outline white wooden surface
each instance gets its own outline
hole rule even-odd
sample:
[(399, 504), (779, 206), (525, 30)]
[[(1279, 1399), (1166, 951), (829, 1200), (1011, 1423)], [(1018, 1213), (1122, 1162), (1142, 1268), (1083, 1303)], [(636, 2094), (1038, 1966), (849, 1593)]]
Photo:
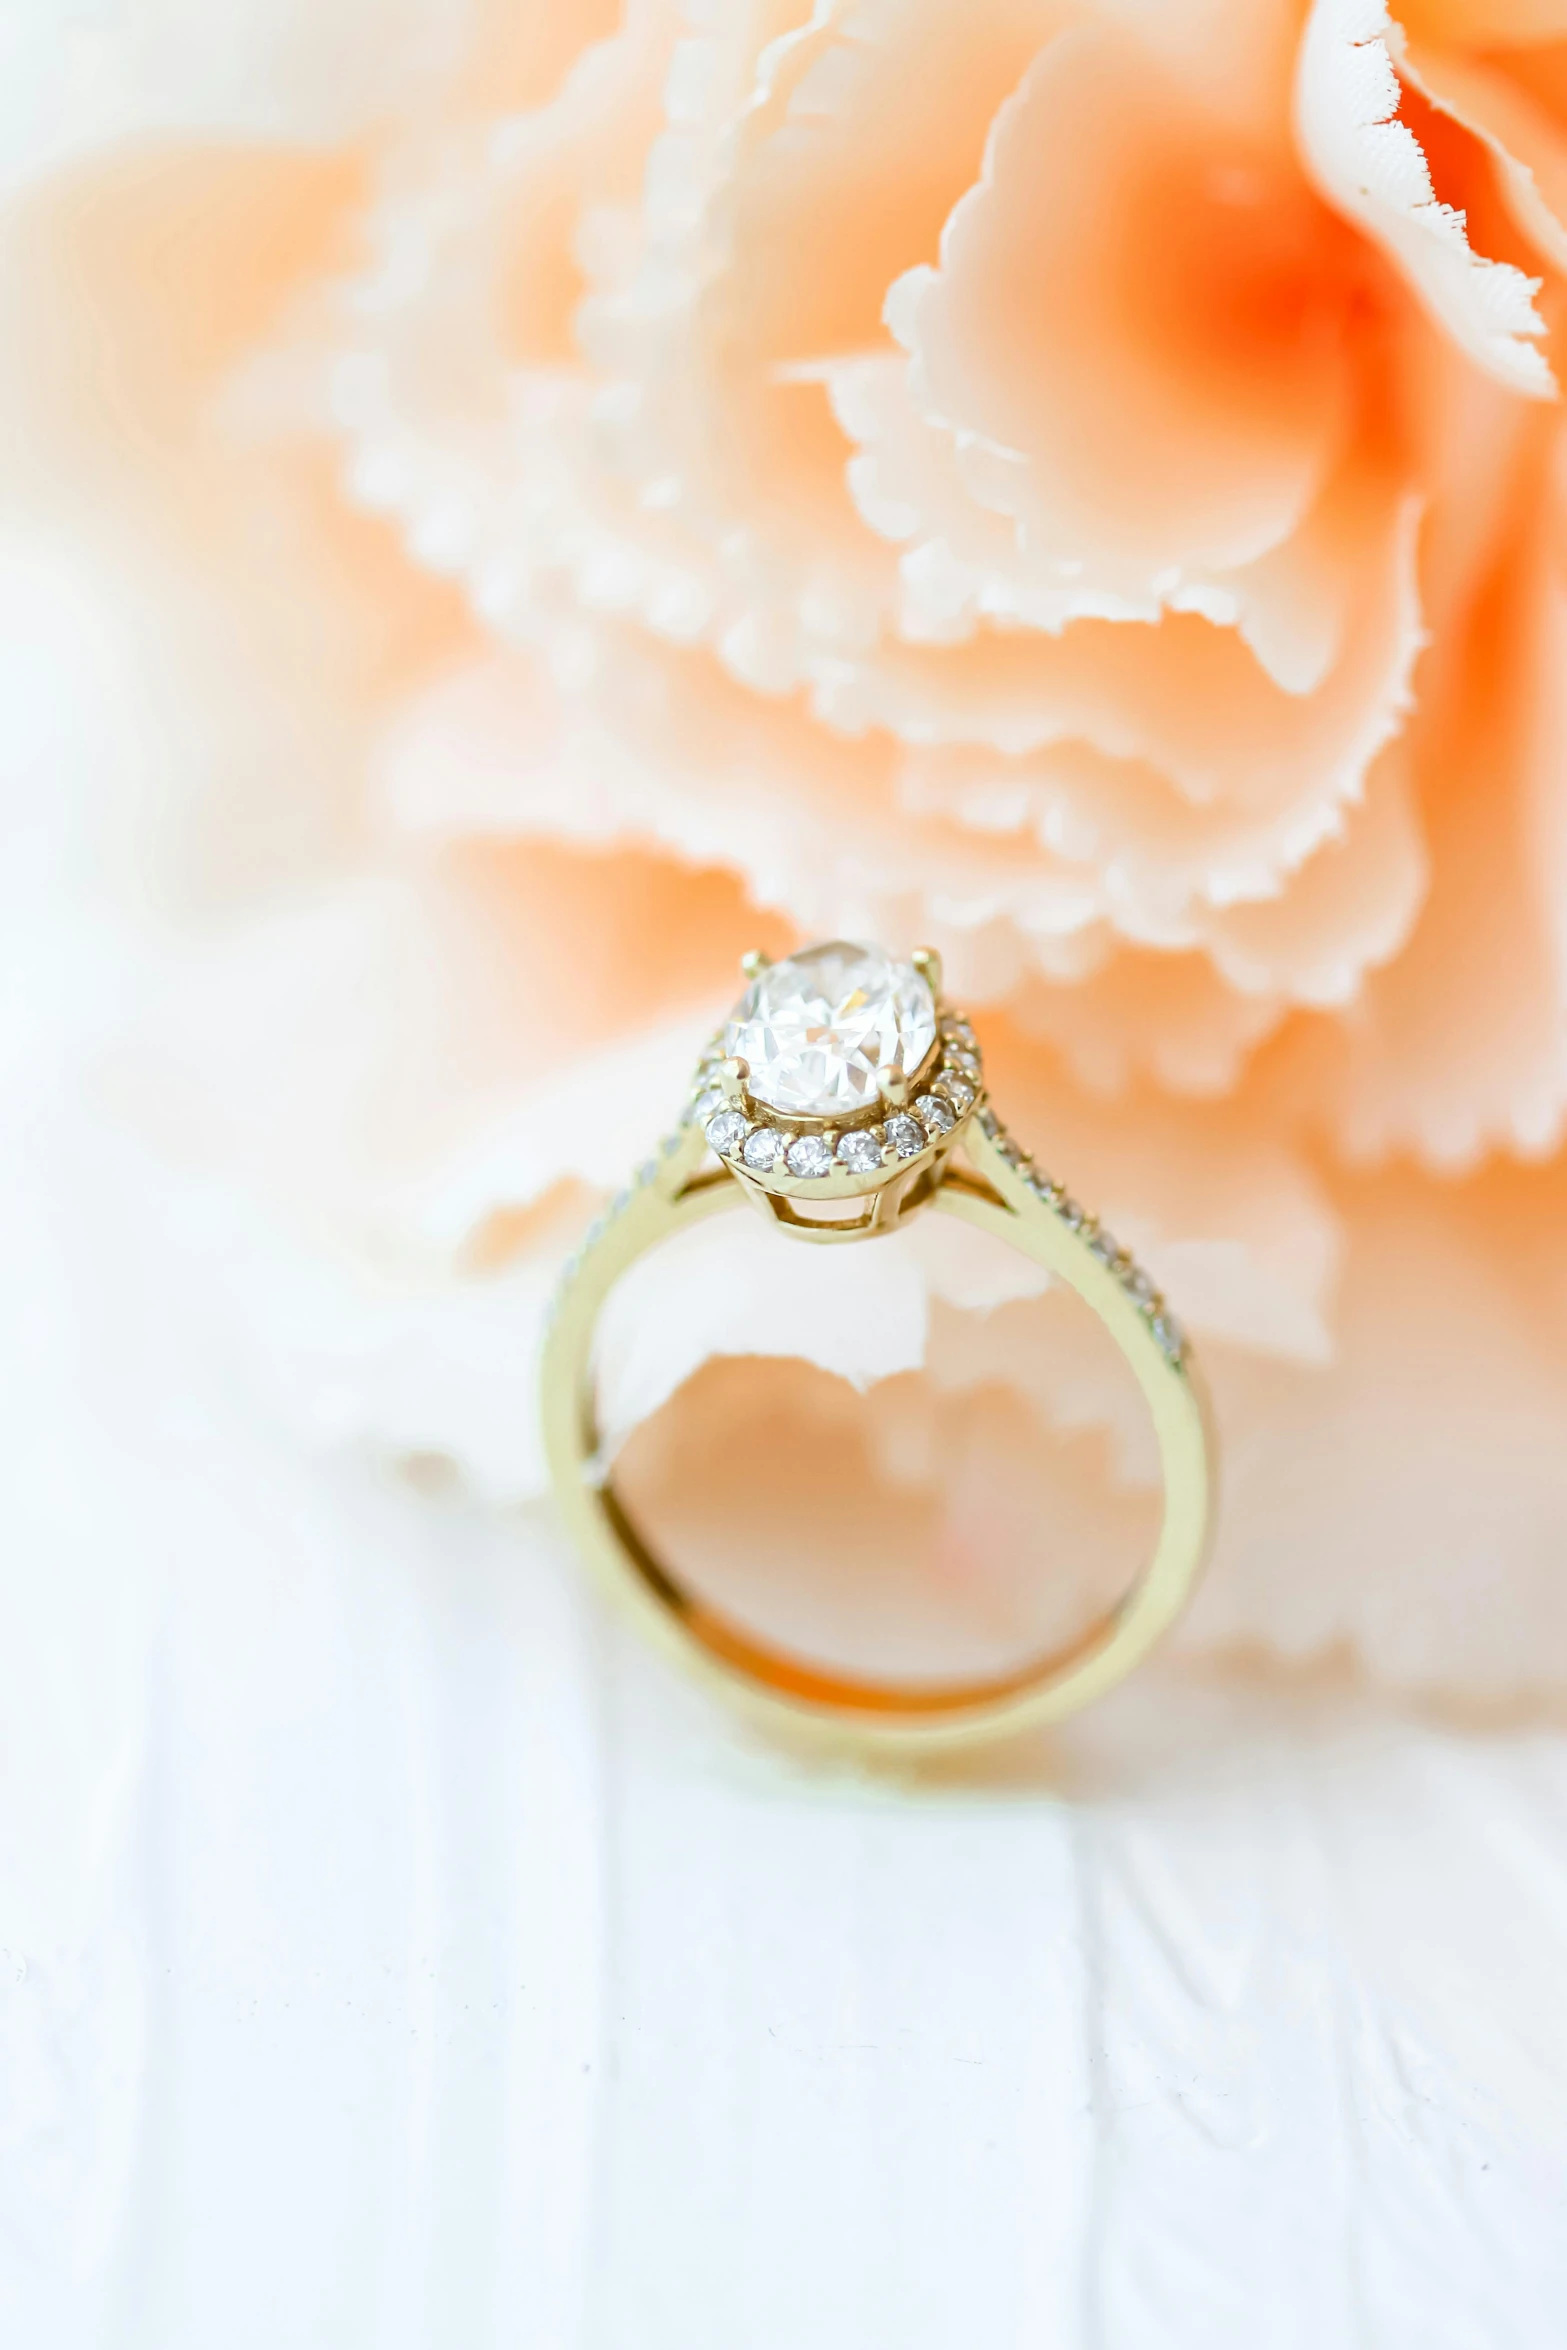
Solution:
[(1567, 2316), (1567, 1742), (1547, 1727), (1460, 1731), (1396, 1717), (1350, 1691), (1154, 1676), (1002, 1783), (911, 1785), (804, 1770), (745, 1741), (594, 1617), (541, 1528), (498, 1524), (354, 1463), (309, 1460), (267, 1421), (214, 1340), (182, 1255), (117, 1149), (34, 1081), (9, 1087), (0, 1229), (4, 1346), (0, 1691), (0, 2341), (56, 2350), (964, 2350), (1560, 2350)]

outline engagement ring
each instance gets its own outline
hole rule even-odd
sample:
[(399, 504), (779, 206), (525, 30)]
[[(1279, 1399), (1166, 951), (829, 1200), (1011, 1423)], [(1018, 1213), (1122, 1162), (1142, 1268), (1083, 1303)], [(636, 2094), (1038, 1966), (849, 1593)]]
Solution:
[[(970, 1024), (943, 999), (939, 957), (927, 949), (902, 962), (876, 948), (833, 940), (777, 961), (745, 957), (746, 992), (700, 1062), (681, 1121), (594, 1226), (563, 1274), (545, 1344), (541, 1384), (546, 1449), (559, 1507), (580, 1548), (659, 1638), (762, 1714), (884, 1745), (931, 1746), (1000, 1735), (1072, 1712), (1113, 1685), (1144, 1657), (1187, 1600), (1208, 1544), (1215, 1475), (1207, 1412), (1185, 1335), (1151, 1279), (1103, 1226), (1009, 1136), (989, 1100), (980, 1048)], [(608, 1292), (636, 1259), (703, 1217), (742, 1205), (761, 1212), (781, 1235), (820, 1244), (864, 1242), (897, 1230), (928, 1206), (959, 1217), (1007, 1242), (1071, 1286), (1101, 1320), (1132, 1368), (1152, 1417), (1163, 1476), (1162, 1520), (1152, 1556), (1123, 1599), (1071, 1644), (992, 1677), (888, 1682), (848, 1674), (766, 1642), (692, 1592), (633, 1524), (601, 1459), (594, 1371), (594, 1336)]]

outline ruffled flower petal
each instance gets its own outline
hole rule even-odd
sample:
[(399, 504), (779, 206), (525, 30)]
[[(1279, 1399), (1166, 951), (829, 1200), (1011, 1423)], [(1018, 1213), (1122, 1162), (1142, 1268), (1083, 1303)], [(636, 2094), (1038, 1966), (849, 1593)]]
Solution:
[(1474, 135), (1493, 157), (1501, 188), (1517, 227), (1533, 242), (1542, 260), (1557, 271), (1567, 268), (1567, 127), (1502, 65), (1404, 41), (1396, 50), (1400, 74), (1442, 112)]
[(1541, 285), (1509, 262), (1492, 260), (1472, 249), (1463, 214), (1439, 199), (1420, 143), (1399, 116), (1400, 88), (1389, 45), (1394, 28), (1385, 0), (1315, 0), (1301, 46), (1296, 105), (1297, 129), (1303, 158), (1326, 197), (1383, 249), (1433, 317), (1481, 367), (1516, 391), (1538, 398), (1554, 397), (1557, 381), (1539, 343), (1547, 327), (1533, 300)]
[(1425, 903), (1403, 951), (1369, 980), (1351, 1018), (1311, 1043), (1322, 1064), (1331, 1116), (1349, 1154), (1362, 1160), (1410, 1150), (1436, 1168), (1469, 1170), (1495, 1148), (1537, 1158), (1557, 1149), (1567, 1120), (1567, 639), (1567, 588), (1559, 553), (1539, 527), (1527, 572), (1498, 586), (1478, 608), (1462, 656), (1432, 678), (1427, 712), (1410, 747), (1430, 837), (1431, 879)]
[[(832, 706), (841, 723), (896, 725), (915, 744), (900, 764), (900, 798), (913, 811), (941, 810), (979, 831), (1032, 830), (1043, 846), (1101, 879), (1105, 915), (1131, 939), (1191, 945), (1207, 909), (1277, 897), (1287, 876), (1340, 832), (1374, 761), (1402, 724), (1423, 639), (1415, 574), (1416, 512), (1383, 509), (1375, 566), (1360, 571), (1340, 663), (1311, 697), (1281, 692), (1231, 633), (1201, 619), (1168, 619), (1154, 629), (1081, 622), (1058, 642), (988, 637), (964, 651), (842, 684)], [(965, 721), (985, 747), (964, 742)]]
[(1348, 275), (1343, 266), (1343, 232), (1273, 147), (1237, 139), (1231, 122), (1195, 110), (1190, 94), (1136, 43), (1105, 28), (1081, 28), (1047, 45), (995, 120), (984, 175), (945, 224), (939, 269), (922, 268), (891, 288), (888, 318), (912, 357), (915, 409), (956, 437), (955, 461), (975, 502), (1009, 521), (1035, 568), (1145, 599), (1178, 591), (1186, 576), (1255, 562), (1299, 527), (1333, 466), (1345, 424)]
[(1278, 1653), (1303, 1663), (1351, 1653), (1387, 1685), (1415, 1690), (1454, 1686), (1492, 1700), (1553, 1692), (1567, 1670), (1567, 1596), (1561, 1581), (1559, 1532), (1567, 1507), (1567, 1456), (1560, 1442), (1567, 1392), (1559, 1333), (1567, 1299), (1561, 1243), (1567, 1203), (1559, 1167), (1536, 1171), (1500, 1168), (1459, 1188), (1436, 1186), (1405, 1169), (1333, 1189), (1347, 1244), (1335, 1306), (1332, 1369), (1310, 1369), (1212, 1349), (1212, 1375), (1221, 1418), (1242, 1418), (1250, 1436), (1229, 1457), (1222, 1556), (1181, 1636), (1189, 1647), (1249, 1644), (1259, 1610)]

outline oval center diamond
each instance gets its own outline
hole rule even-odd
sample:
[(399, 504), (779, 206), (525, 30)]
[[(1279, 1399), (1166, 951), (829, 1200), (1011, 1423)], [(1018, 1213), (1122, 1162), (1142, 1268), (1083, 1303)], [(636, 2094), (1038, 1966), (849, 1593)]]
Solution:
[(748, 1090), (757, 1099), (782, 1112), (827, 1119), (862, 1112), (878, 1105), (880, 1073), (886, 1069), (912, 1076), (930, 1051), (936, 1035), (936, 1010), (931, 988), (911, 963), (897, 961), (874, 947), (831, 940), (786, 958), (760, 972), (737, 1007), (725, 1031), (724, 1051), (748, 1062)]

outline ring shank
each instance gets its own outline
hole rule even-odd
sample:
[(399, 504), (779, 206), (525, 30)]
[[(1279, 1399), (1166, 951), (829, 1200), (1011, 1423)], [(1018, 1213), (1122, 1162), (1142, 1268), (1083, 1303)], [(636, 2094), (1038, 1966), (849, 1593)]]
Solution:
[(542, 1376), (545, 1443), (558, 1504), (585, 1557), (660, 1643), (705, 1670), (754, 1713), (866, 1744), (920, 1748), (971, 1743), (1064, 1717), (1112, 1687), (1142, 1659), (1178, 1614), (1202, 1568), (1211, 1520), (1213, 1453), (1206, 1402), (1190, 1363), (1170, 1361), (1112, 1272), (1026, 1185), (988, 1138), (976, 1131), (963, 1137), (970, 1167), (951, 1161), (930, 1205), (992, 1233), (1070, 1283), (1105, 1323), (1136, 1375), (1152, 1414), (1164, 1485), (1162, 1520), (1152, 1557), (1121, 1601), (1074, 1640), (1003, 1674), (943, 1681), (881, 1681), (834, 1670), (763, 1640), (685, 1588), (651, 1549), (601, 1469), (593, 1364), (594, 1337), (605, 1298), (632, 1263), (706, 1215), (747, 1206), (741, 1187), (728, 1173), (702, 1173), (701, 1137), (686, 1137), (624, 1203), (569, 1276), (546, 1342)]

